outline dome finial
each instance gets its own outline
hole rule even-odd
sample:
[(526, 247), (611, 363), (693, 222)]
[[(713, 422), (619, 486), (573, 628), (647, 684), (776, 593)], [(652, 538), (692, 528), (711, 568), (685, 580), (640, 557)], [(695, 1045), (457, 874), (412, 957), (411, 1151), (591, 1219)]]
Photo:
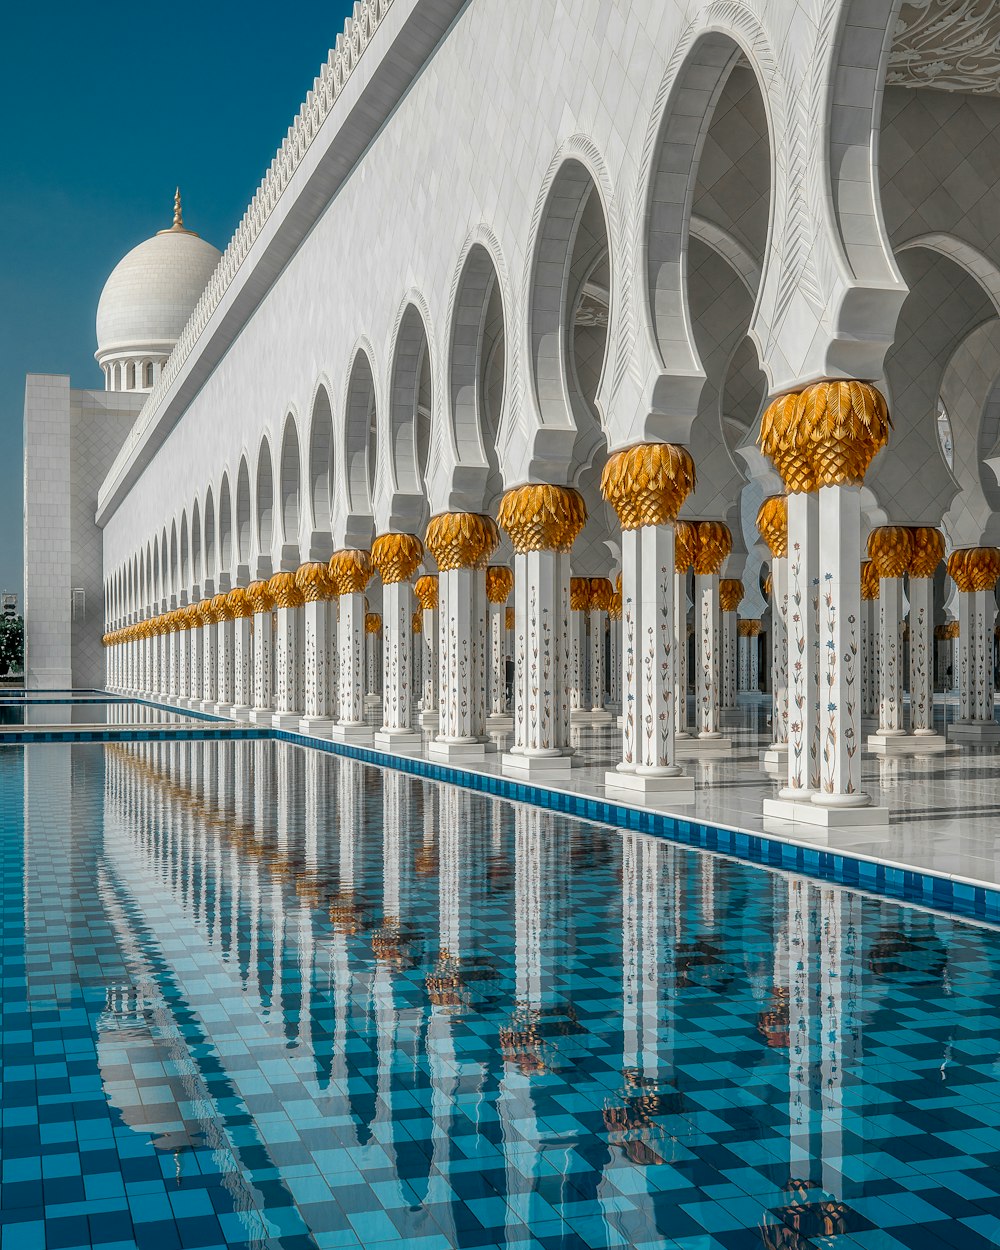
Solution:
[(179, 186), (175, 189), (173, 218), (172, 229), (184, 229), (183, 223), (181, 197)]

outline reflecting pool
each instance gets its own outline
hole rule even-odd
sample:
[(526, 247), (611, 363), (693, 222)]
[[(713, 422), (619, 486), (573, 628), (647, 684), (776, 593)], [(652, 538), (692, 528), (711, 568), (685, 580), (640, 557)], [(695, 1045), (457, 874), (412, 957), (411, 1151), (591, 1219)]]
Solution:
[(222, 741), (0, 747), (3, 886), (2, 1247), (87, 1245), (348, 1247), (715, 1248), (990, 1247), (1000, 1240), (1000, 948), (995, 931), (814, 882), (280, 743)]
[(87, 697), (66, 697), (55, 700), (28, 696), (17, 698), (7, 696), (0, 699), (0, 727), (8, 725), (25, 726), (105, 725), (162, 725), (179, 724), (194, 719), (204, 721), (215, 719), (198, 712), (186, 709), (179, 711), (134, 700)]

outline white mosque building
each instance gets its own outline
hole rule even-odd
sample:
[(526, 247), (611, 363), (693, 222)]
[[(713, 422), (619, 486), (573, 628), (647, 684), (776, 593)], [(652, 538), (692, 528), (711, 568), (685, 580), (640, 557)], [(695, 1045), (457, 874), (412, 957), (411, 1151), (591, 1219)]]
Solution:
[(26, 677), (31, 688), (102, 687), (352, 743), (474, 766), (491, 747), (490, 728), (509, 723), (503, 772), (557, 779), (571, 767), (571, 726), (621, 723), (620, 760), (606, 788), (636, 801), (692, 794), (685, 758), (728, 750), (724, 714), (742, 691), (770, 690), (773, 708), (769, 761), (784, 783), (764, 806), (777, 818), (822, 825), (885, 821), (861, 783), (861, 752), (938, 752), (933, 681), (957, 687), (956, 741), (996, 742), (993, 701), (1000, 521), (1000, 9), (989, 0), (593, 0), (543, 6), (512, 0), (362, 0), (349, 20), (223, 254), (184, 225), (178, 197), (172, 225), (130, 252), (108, 278), (96, 315), (103, 390), (72, 390), (68, 377), (28, 376), (25, 406)]

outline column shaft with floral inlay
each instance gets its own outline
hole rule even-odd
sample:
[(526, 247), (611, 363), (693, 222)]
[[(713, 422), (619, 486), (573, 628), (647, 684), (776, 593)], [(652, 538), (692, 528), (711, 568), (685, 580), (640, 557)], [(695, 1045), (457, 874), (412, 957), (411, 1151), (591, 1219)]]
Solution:
[(589, 687), (591, 716), (604, 719), (607, 715), (604, 704), (606, 632), (605, 623), (614, 592), (610, 580), (603, 578), (591, 578), (588, 597), (589, 633)]
[(878, 629), (879, 578), (874, 564), (866, 559), (861, 564), (860, 577), (862, 600), (862, 653), (863, 667), (862, 690), (862, 714), (870, 717), (877, 715), (879, 698)]
[(515, 621), (514, 746), (502, 761), (505, 770), (521, 772), (569, 767), (569, 679), (570, 551), (587, 518), (582, 496), (573, 488), (545, 484), (526, 485), (506, 493), (501, 502), (498, 518), (502, 528), (510, 536), (515, 552)]
[(344, 549), (334, 553), (329, 562), (329, 571), (338, 595), (339, 706), (339, 717), (333, 731), (334, 737), (343, 740), (365, 740), (372, 732), (365, 726), (364, 681), (365, 627), (366, 608), (364, 591), (372, 577), (373, 570), (369, 552), (357, 549)]
[(689, 665), (688, 572), (692, 567), (697, 544), (697, 524), (678, 519), (674, 524), (674, 644), (675, 740), (687, 740), (691, 738), (691, 724), (688, 713)]
[(787, 752), (788, 736), (788, 537), (787, 502), (785, 495), (773, 495), (764, 500), (759, 508), (756, 520), (757, 527), (771, 554), (771, 568), (768, 592), (771, 605), (771, 668), (772, 740), (768, 749), (773, 763), (777, 763), (779, 754)]
[(227, 592), (227, 604), (232, 617), (233, 635), (233, 648), (232, 667), (233, 671), (232, 702), (232, 714), (239, 716), (247, 716), (252, 706), (253, 694), (252, 671), (252, 627), (253, 609), (245, 587), (237, 587)]
[(721, 683), (722, 697), (721, 706), (730, 709), (735, 708), (737, 701), (738, 678), (737, 669), (737, 615), (739, 606), (744, 596), (743, 582), (738, 579), (727, 578), (720, 581), (720, 596), (722, 647), (721, 659), (722, 665), (722, 678)]
[(994, 630), (997, 614), (995, 588), (1000, 572), (1000, 550), (991, 546), (954, 550), (948, 558), (947, 568), (959, 591), (959, 719), (949, 726), (949, 738), (972, 743), (993, 743), (1000, 735), (1000, 727), (996, 724), (994, 710)]
[(234, 622), (227, 595), (220, 593), (212, 599), (212, 614), (214, 622), (211, 628), (214, 643), (215, 657), (214, 687), (215, 701), (215, 710), (219, 712), (227, 712), (231, 709), (234, 699)]
[(297, 723), (301, 715), (302, 657), (302, 611), (304, 599), (292, 572), (280, 572), (270, 577), (268, 585), (275, 604), (274, 651), (274, 666), (275, 710), (272, 722), (276, 727), (290, 726)]
[(602, 495), (614, 508), (622, 528), (623, 691), (622, 758), (615, 771), (606, 774), (606, 786), (648, 794), (666, 791), (681, 799), (693, 798), (693, 782), (682, 774), (675, 761), (675, 629), (674, 625), (675, 525), (678, 510), (695, 485), (695, 466), (687, 449), (673, 444), (645, 444), (610, 455), (601, 478)]
[(488, 717), (495, 720), (504, 719), (508, 716), (506, 669), (506, 605), (514, 584), (513, 571), (503, 565), (490, 565), (486, 571), (486, 592), (489, 605), (489, 625)]
[(879, 723), (877, 732), (880, 737), (904, 736), (903, 714), (902, 579), (909, 567), (913, 549), (912, 532), (905, 526), (884, 526), (873, 530), (868, 539), (868, 555), (879, 577)]
[(295, 575), (295, 582), (304, 602), (302, 613), (304, 628), (303, 663), (303, 682), (304, 686), (302, 730), (314, 733), (328, 731), (332, 725), (333, 700), (331, 619), (330, 602), (338, 591), (326, 562), (309, 562), (300, 566)]
[(414, 588), (422, 616), (422, 627), (418, 642), (422, 650), (421, 665), (422, 691), (421, 699), (420, 724), (429, 728), (437, 727), (438, 721), (438, 659), (437, 654), (438, 632), (438, 578), (433, 575), (425, 575), (417, 579)]
[(377, 537), (372, 547), (372, 562), (383, 582), (383, 713), (382, 728), (376, 736), (377, 744), (388, 747), (420, 742), (419, 735), (412, 728), (414, 694), (413, 657), (413, 628), (414, 595), (410, 580), (416, 572), (423, 557), (423, 546), (419, 538), (411, 534), (389, 533)]
[(252, 611), (253, 686), (252, 695), (253, 719), (270, 723), (272, 712), (273, 611), (274, 599), (266, 580), (256, 580), (247, 587), (247, 599)]
[(570, 581), (569, 664), (570, 715), (583, 712), (588, 707), (587, 670), (587, 630), (590, 590), (589, 578), (573, 576)]
[(694, 559), (697, 645), (696, 722), (699, 740), (721, 740), (720, 719), (722, 666), (721, 657), (721, 616), (719, 594), (721, 568), (732, 548), (732, 537), (727, 525), (718, 521), (696, 521), (696, 547)]
[(473, 513), (443, 513), (431, 518), (424, 541), (438, 564), (439, 616), (439, 733), (430, 748), (434, 754), (450, 758), (482, 753), (485, 748), (486, 614), (485, 568), (499, 541), (496, 523), (489, 517)]
[(944, 536), (939, 530), (929, 527), (915, 527), (912, 531), (913, 547), (909, 569), (910, 629), (910, 656), (909, 675), (910, 697), (910, 733), (919, 737), (933, 737), (933, 577), (944, 555)]

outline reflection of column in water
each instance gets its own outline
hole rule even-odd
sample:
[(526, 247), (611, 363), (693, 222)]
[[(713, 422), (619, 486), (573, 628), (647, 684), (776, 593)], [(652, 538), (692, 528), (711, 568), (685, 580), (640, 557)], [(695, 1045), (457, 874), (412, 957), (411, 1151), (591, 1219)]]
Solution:
[(789, 1168), (792, 1182), (812, 1188), (809, 1133), (811, 1080), (810, 1065), (810, 1044), (812, 1001), (810, 990), (809, 885), (804, 879), (792, 877), (788, 882), (788, 959), (786, 971), (789, 1019), (788, 1040), (789, 1054)]

